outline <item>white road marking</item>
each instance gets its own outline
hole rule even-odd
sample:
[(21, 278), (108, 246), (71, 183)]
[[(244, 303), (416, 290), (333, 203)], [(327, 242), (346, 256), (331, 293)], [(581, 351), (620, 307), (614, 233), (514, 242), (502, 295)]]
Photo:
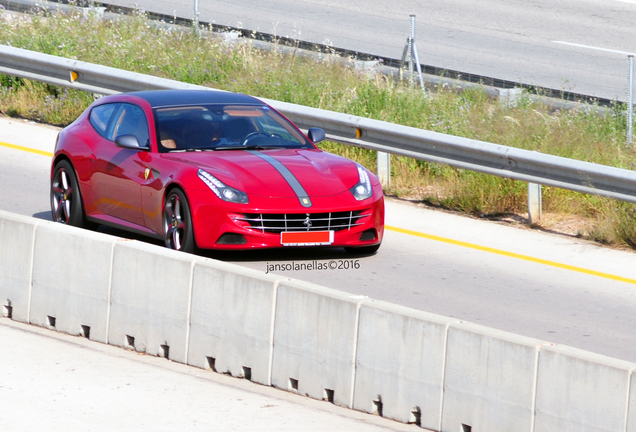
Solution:
[[(582, 48), (595, 50), (624, 55), (636, 55), (635, 53), (618, 50), (604, 48), (581, 44), (574, 43), (563, 41), (551, 41), (554, 43), (572, 46)], [(636, 4), (636, 0), (630, 1), (628, 2)], [(615, 0), (618, 1), (628, 1), (626, 0)]]

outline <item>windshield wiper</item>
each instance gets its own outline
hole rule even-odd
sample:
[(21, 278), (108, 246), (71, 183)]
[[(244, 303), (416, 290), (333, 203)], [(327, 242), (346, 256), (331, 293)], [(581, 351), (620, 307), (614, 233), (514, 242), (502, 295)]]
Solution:
[(276, 146), (266, 146), (254, 145), (250, 145), (248, 146), (224, 146), (216, 147), (210, 150), (262, 150), (275, 149), (282, 148), (284, 147)]
[(243, 149), (246, 150), (260, 150), (279, 149), (284, 147), (278, 146), (267, 146), (255, 145), (251, 145), (249, 146), (243, 146)]

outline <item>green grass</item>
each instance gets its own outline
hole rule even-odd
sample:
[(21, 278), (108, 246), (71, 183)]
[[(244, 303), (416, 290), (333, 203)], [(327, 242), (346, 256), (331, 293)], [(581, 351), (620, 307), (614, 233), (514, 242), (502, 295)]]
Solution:
[[(0, 43), (60, 56), (237, 92), (372, 118), (449, 134), (571, 158), (629, 169), (636, 167), (636, 153), (625, 145), (625, 117), (619, 105), (606, 116), (597, 115), (594, 110), (553, 111), (524, 98), (516, 108), (500, 106), (479, 89), (458, 92), (441, 88), (425, 97), (420, 91), (382, 76), (370, 76), (325, 58), (319, 60), (256, 50), (247, 43), (228, 45), (210, 33), (204, 31), (199, 38), (191, 30), (157, 25), (140, 13), (108, 21), (76, 11), (68, 14), (59, 13), (21, 17), (0, 12)], [(474, 215), (509, 213), (523, 214), (526, 210), (526, 185), (520, 182), (401, 157), (392, 157), (392, 185), (387, 193)], [(545, 213), (576, 215), (588, 224), (578, 234), (604, 243), (636, 247), (636, 228), (633, 205), (552, 188), (544, 188), (543, 205)], [(7, 115), (20, 116), (58, 125), (66, 125), (75, 119), (92, 101), (92, 96), (85, 93), (0, 75), (0, 111)], [(375, 171), (375, 154), (371, 151), (325, 142), (324, 149), (359, 161)]]

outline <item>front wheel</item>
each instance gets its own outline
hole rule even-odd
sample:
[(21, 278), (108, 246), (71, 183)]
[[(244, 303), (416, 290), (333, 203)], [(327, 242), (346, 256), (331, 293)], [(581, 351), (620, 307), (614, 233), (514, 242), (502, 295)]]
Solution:
[(194, 252), (195, 246), (194, 237), (191, 214), (188, 202), (182, 191), (178, 189), (174, 189), (166, 197), (163, 214), (163, 223), (165, 244), (167, 248), (190, 253)]
[(50, 196), (52, 216), (53, 221), (78, 227), (85, 226), (84, 216), (81, 196), (74, 170), (69, 162), (65, 160), (61, 160), (55, 166), (51, 184)]

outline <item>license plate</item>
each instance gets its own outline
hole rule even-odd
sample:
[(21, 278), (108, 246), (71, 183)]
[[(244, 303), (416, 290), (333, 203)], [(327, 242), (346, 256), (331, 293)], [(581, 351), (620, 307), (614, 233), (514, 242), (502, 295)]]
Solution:
[(332, 244), (334, 240), (334, 231), (301, 231), (299, 232), (281, 232), (281, 244), (284, 246), (305, 246), (328, 245)]

